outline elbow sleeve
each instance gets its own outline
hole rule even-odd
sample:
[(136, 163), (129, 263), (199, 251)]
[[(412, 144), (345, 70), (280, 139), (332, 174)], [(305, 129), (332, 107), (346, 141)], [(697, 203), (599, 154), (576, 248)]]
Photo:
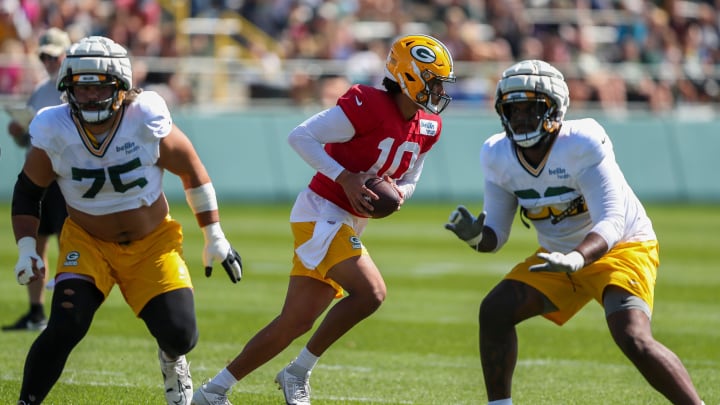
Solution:
[(46, 189), (37, 185), (22, 171), (18, 176), (14, 189), (12, 201), (11, 215), (30, 215), (39, 218), (40, 216), (41, 201), (45, 193)]

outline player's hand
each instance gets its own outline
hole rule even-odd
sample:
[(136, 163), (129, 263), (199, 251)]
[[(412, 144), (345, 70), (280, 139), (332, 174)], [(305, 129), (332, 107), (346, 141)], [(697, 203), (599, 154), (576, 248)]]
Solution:
[(464, 206), (460, 205), (450, 214), (448, 221), (444, 227), (457, 235), (457, 237), (466, 242), (475, 249), (482, 239), (483, 230), (484, 226), (485, 212), (481, 212), (476, 219)]
[(203, 253), (203, 262), (206, 277), (210, 277), (212, 273), (213, 260), (219, 260), (232, 282), (236, 283), (242, 279), (242, 264), (240, 255), (232, 247), (226, 238), (221, 228), (219, 223), (213, 223), (202, 228), (205, 239), (205, 245)]
[(39, 278), (44, 276), (44, 270), (45, 266), (41, 257), (37, 254), (36, 243), (36, 239), (32, 237), (22, 237), (17, 243), (19, 254), (19, 258), (15, 267), (15, 275), (17, 280), (20, 285), (25, 285)]
[(566, 254), (558, 252), (547, 253), (543, 252), (537, 254), (538, 257), (546, 261), (545, 263), (530, 266), (529, 271), (534, 272), (544, 271), (551, 272), (561, 272), (571, 274), (583, 268), (585, 264), (585, 259), (578, 251), (571, 251), (570, 253)]

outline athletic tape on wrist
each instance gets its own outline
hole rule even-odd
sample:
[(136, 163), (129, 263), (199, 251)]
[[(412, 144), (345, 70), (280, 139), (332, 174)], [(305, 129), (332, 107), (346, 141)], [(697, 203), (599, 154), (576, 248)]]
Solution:
[(218, 210), (218, 206), (215, 191), (212, 183), (207, 183), (195, 188), (185, 190), (186, 198), (188, 204), (194, 214), (202, 212)]
[(203, 234), (206, 241), (212, 241), (225, 238), (225, 237), (219, 222), (215, 222), (217, 223), (212, 223), (201, 228)]
[(21, 255), (35, 255), (37, 250), (36, 243), (36, 238), (30, 236), (26, 236), (19, 239), (17, 243), (18, 250)]

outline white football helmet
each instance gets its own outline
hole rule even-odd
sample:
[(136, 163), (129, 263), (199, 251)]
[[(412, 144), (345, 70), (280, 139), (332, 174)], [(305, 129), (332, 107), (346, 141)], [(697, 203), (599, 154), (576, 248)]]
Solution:
[[(508, 137), (517, 145), (525, 148), (534, 146), (545, 136), (558, 130), (568, 108), (570, 100), (568, 87), (561, 72), (546, 62), (539, 60), (525, 60), (514, 65), (504, 71), (496, 89), (495, 107)], [(512, 115), (515, 103), (526, 103), (527, 107), (522, 117)]]
[[(110, 118), (121, 106), (126, 91), (132, 88), (132, 73), (131, 64), (126, 49), (108, 38), (99, 36), (92, 36), (81, 39), (67, 50), (66, 56), (61, 65), (56, 83), (58, 90), (66, 92), (70, 106), (78, 118), (89, 123), (100, 123)], [(74, 96), (74, 86), (90, 85), (113, 86), (114, 90), (111, 97), (105, 100), (87, 103), (79, 103)]]

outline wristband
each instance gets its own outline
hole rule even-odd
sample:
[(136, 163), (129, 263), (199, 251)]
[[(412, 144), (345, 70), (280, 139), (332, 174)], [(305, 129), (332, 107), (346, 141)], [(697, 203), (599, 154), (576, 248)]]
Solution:
[(201, 228), (203, 234), (206, 241), (211, 241), (225, 238), (224, 232), (222, 230), (219, 222), (215, 222), (205, 226)]
[(20, 256), (33, 256), (37, 255), (36, 250), (37, 250), (36, 245), (36, 239), (30, 236), (26, 236), (21, 238), (17, 241), (17, 245)]
[(215, 191), (213, 185), (209, 182), (195, 188), (185, 190), (186, 198), (188, 204), (194, 214), (209, 211), (214, 211), (218, 209), (218, 206)]

